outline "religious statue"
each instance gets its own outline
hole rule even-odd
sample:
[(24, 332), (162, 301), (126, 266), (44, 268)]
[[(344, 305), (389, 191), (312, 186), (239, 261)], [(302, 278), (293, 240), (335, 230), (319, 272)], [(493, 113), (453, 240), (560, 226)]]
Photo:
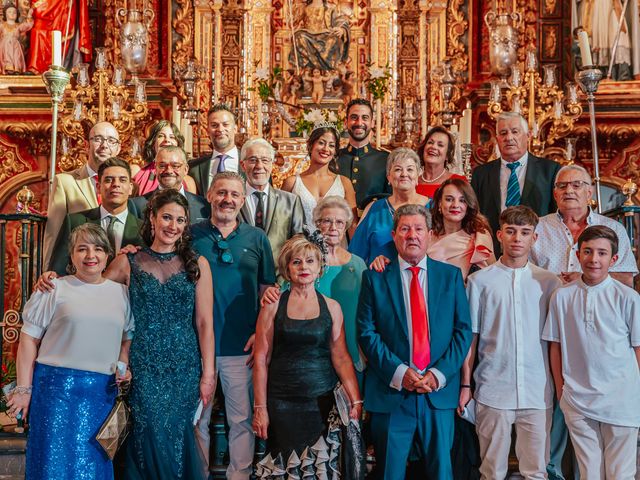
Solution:
[(589, 35), (594, 65), (607, 70), (609, 66), (621, 16), (624, 16), (616, 49), (612, 77), (617, 80), (631, 80), (634, 76), (640, 80), (640, 20), (638, 16), (638, 0), (630, 0), (627, 11), (622, 11), (623, 4), (621, 0), (573, 0), (572, 7), (573, 27), (582, 26)]
[(311, 76), (307, 71), (304, 76), (303, 79), (311, 84), (311, 98), (313, 102), (319, 106), (321, 103), (325, 93), (325, 82), (331, 79), (331, 75), (323, 75), (321, 70), (318, 68), (309, 69), (311, 72)]
[[(72, 64), (91, 60), (92, 45), (90, 35), (89, 13), (87, 0), (35, 0), (33, 4), (34, 27), (31, 31), (28, 66), (28, 70), (34, 73), (41, 73), (47, 70), (52, 60), (51, 32), (55, 30), (61, 31), (63, 36), (63, 60), (70, 46), (77, 45), (77, 56), (75, 51), (73, 56), (84, 57), (83, 59), (77, 58), (72, 59)], [(73, 41), (77, 36), (77, 42)]]
[(0, 74), (8, 74), (23, 73), (26, 68), (23, 46), (19, 38), (33, 27), (32, 10), (28, 11), (27, 18), (22, 22), (18, 24), (18, 8), (12, 4), (8, 4), (4, 9), (4, 15), (5, 21), (0, 23)]
[(299, 12), (294, 21), (293, 38), (293, 49), (289, 57), (290, 63), (295, 66), (297, 71), (309, 68), (318, 69), (322, 72), (336, 69), (339, 64), (347, 62), (350, 39), (350, 31), (349, 18), (336, 6), (332, 4), (327, 0), (305, 0), (305, 5)]

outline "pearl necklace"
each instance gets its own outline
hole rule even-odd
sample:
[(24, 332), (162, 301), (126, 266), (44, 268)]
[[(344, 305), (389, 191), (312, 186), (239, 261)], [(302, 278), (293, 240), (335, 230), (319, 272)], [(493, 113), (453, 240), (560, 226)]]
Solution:
[(448, 172), (447, 168), (444, 168), (443, 172), (441, 174), (434, 178), (430, 180), (426, 179), (423, 172), (420, 177), (425, 183), (433, 183), (435, 182)]

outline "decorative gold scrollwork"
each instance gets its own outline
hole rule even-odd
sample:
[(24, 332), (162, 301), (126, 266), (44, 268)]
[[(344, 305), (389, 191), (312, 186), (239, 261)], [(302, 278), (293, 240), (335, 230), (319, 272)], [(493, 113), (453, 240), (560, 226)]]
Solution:
[(22, 325), (19, 311), (13, 310), (7, 310), (4, 315), (2, 322), (0, 322), (0, 326), (2, 329), (2, 336), (4, 341), (10, 344), (16, 343), (18, 341), (21, 327)]

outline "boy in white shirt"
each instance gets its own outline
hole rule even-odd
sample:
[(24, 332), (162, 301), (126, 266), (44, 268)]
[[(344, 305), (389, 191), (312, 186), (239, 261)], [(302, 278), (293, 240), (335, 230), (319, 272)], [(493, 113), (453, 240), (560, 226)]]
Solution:
[(480, 468), (481, 479), (504, 479), (507, 474), (512, 426), (517, 430), (515, 447), (520, 473), (525, 479), (545, 479), (549, 452), (549, 435), (553, 398), (552, 378), (549, 372), (547, 342), (540, 340), (552, 292), (562, 284), (557, 275), (528, 262), (529, 252), (536, 239), (537, 214), (526, 205), (506, 208), (500, 216), (500, 228), (497, 232), (497, 237), (502, 246), (503, 255), (496, 263), (469, 276), (467, 287), (474, 339), (462, 371), (462, 380), (459, 409), (463, 408), (470, 399), (470, 383), (472, 366), (477, 350), (478, 362), (474, 372), (476, 409), (476, 430), (478, 434), (482, 464)]
[(552, 298), (542, 338), (550, 342), (550, 362), (556, 389), (576, 454), (582, 480), (633, 480), (636, 472), (636, 450), (640, 417), (638, 402), (640, 398), (640, 294), (609, 276), (609, 268), (617, 261), (618, 237), (613, 230), (605, 226), (590, 226), (578, 238), (578, 256), (583, 272), (581, 278), (558, 289)]

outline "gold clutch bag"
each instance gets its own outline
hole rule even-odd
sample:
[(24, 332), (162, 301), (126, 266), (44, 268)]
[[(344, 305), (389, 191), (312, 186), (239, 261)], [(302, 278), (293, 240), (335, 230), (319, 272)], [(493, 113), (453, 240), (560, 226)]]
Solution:
[(124, 396), (121, 392), (116, 399), (115, 404), (105, 421), (99, 430), (95, 438), (105, 451), (111, 460), (113, 460), (118, 450), (124, 442), (129, 432), (130, 426), (130, 409), (124, 400)]

